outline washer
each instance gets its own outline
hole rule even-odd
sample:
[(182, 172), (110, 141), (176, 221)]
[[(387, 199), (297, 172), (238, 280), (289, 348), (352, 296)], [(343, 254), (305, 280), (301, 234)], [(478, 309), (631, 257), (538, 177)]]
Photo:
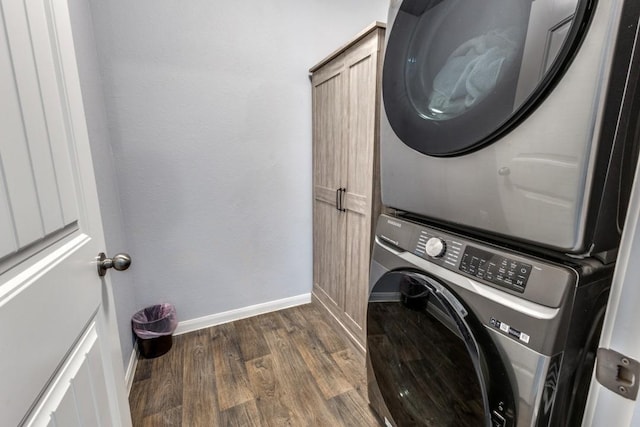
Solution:
[(406, 426), (572, 426), (580, 423), (592, 370), (612, 269), (594, 260), (582, 260), (571, 265), (552, 262), (484, 243), (403, 219), (382, 215), (378, 222), (371, 266), (371, 287), (367, 316), (367, 366), (370, 403), (385, 425)]
[(381, 116), (381, 176), (383, 204), (478, 236), (487, 235), (527, 247), (585, 256), (617, 248), (637, 156), (636, 125), (639, 112), (637, 86), (640, 69), (635, 51), (640, 4), (631, 0), (391, 0), (382, 82), (384, 112)]

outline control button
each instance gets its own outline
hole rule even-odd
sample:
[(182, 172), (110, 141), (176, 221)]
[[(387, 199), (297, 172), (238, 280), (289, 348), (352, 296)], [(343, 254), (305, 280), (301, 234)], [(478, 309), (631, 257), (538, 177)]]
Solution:
[(437, 258), (443, 256), (446, 251), (446, 243), (441, 239), (436, 237), (432, 237), (427, 241), (425, 249), (426, 253), (433, 258)]

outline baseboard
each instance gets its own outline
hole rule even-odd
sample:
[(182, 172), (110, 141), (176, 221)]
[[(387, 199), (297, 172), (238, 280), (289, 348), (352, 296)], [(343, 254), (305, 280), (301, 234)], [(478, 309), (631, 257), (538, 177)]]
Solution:
[(306, 304), (311, 302), (311, 293), (308, 293), (282, 299), (258, 304), (224, 312), (198, 318), (179, 322), (174, 334), (177, 335), (186, 333), (250, 317), (300, 305)]
[(127, 389), (127, 395), (129, 395), (131, 390), (137, 367), (139, 356), (139, 352), (138, 348), (137, 341), (135, 341), (126, 371), (125, 376), (125, 382)]

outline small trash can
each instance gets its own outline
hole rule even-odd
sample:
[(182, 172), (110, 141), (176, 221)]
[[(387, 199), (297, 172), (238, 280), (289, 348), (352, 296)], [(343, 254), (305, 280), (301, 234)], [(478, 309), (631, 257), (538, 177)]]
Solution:
[(132, 318), (132, 328), (138, 339), (139, 348), (141, 355), (145, 358), (154, 358), (162, 355), (168, 352), (172, 346), (172, 334), (175, 330), (177, 325), (177, 318), (175, 308), (172, 304), (164, 303), (145, 308), (135, 313)]

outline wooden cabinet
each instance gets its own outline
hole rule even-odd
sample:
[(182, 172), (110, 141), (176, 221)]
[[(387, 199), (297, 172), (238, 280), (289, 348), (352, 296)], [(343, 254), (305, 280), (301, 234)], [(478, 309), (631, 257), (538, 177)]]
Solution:
[(380, 208), (379, 186), (378, 137), (380, 90), (381, 54), (384, 38), (384, 24), (375, 22), (352, 40), (310, 70), (313, 95), (313, 134), (314, 200), (313, 204), (314, 276), (313, 294), (331, 313), (363, 349), (365, 344), (365, 325), (368, 294), (369, 268), (373, 230)]

